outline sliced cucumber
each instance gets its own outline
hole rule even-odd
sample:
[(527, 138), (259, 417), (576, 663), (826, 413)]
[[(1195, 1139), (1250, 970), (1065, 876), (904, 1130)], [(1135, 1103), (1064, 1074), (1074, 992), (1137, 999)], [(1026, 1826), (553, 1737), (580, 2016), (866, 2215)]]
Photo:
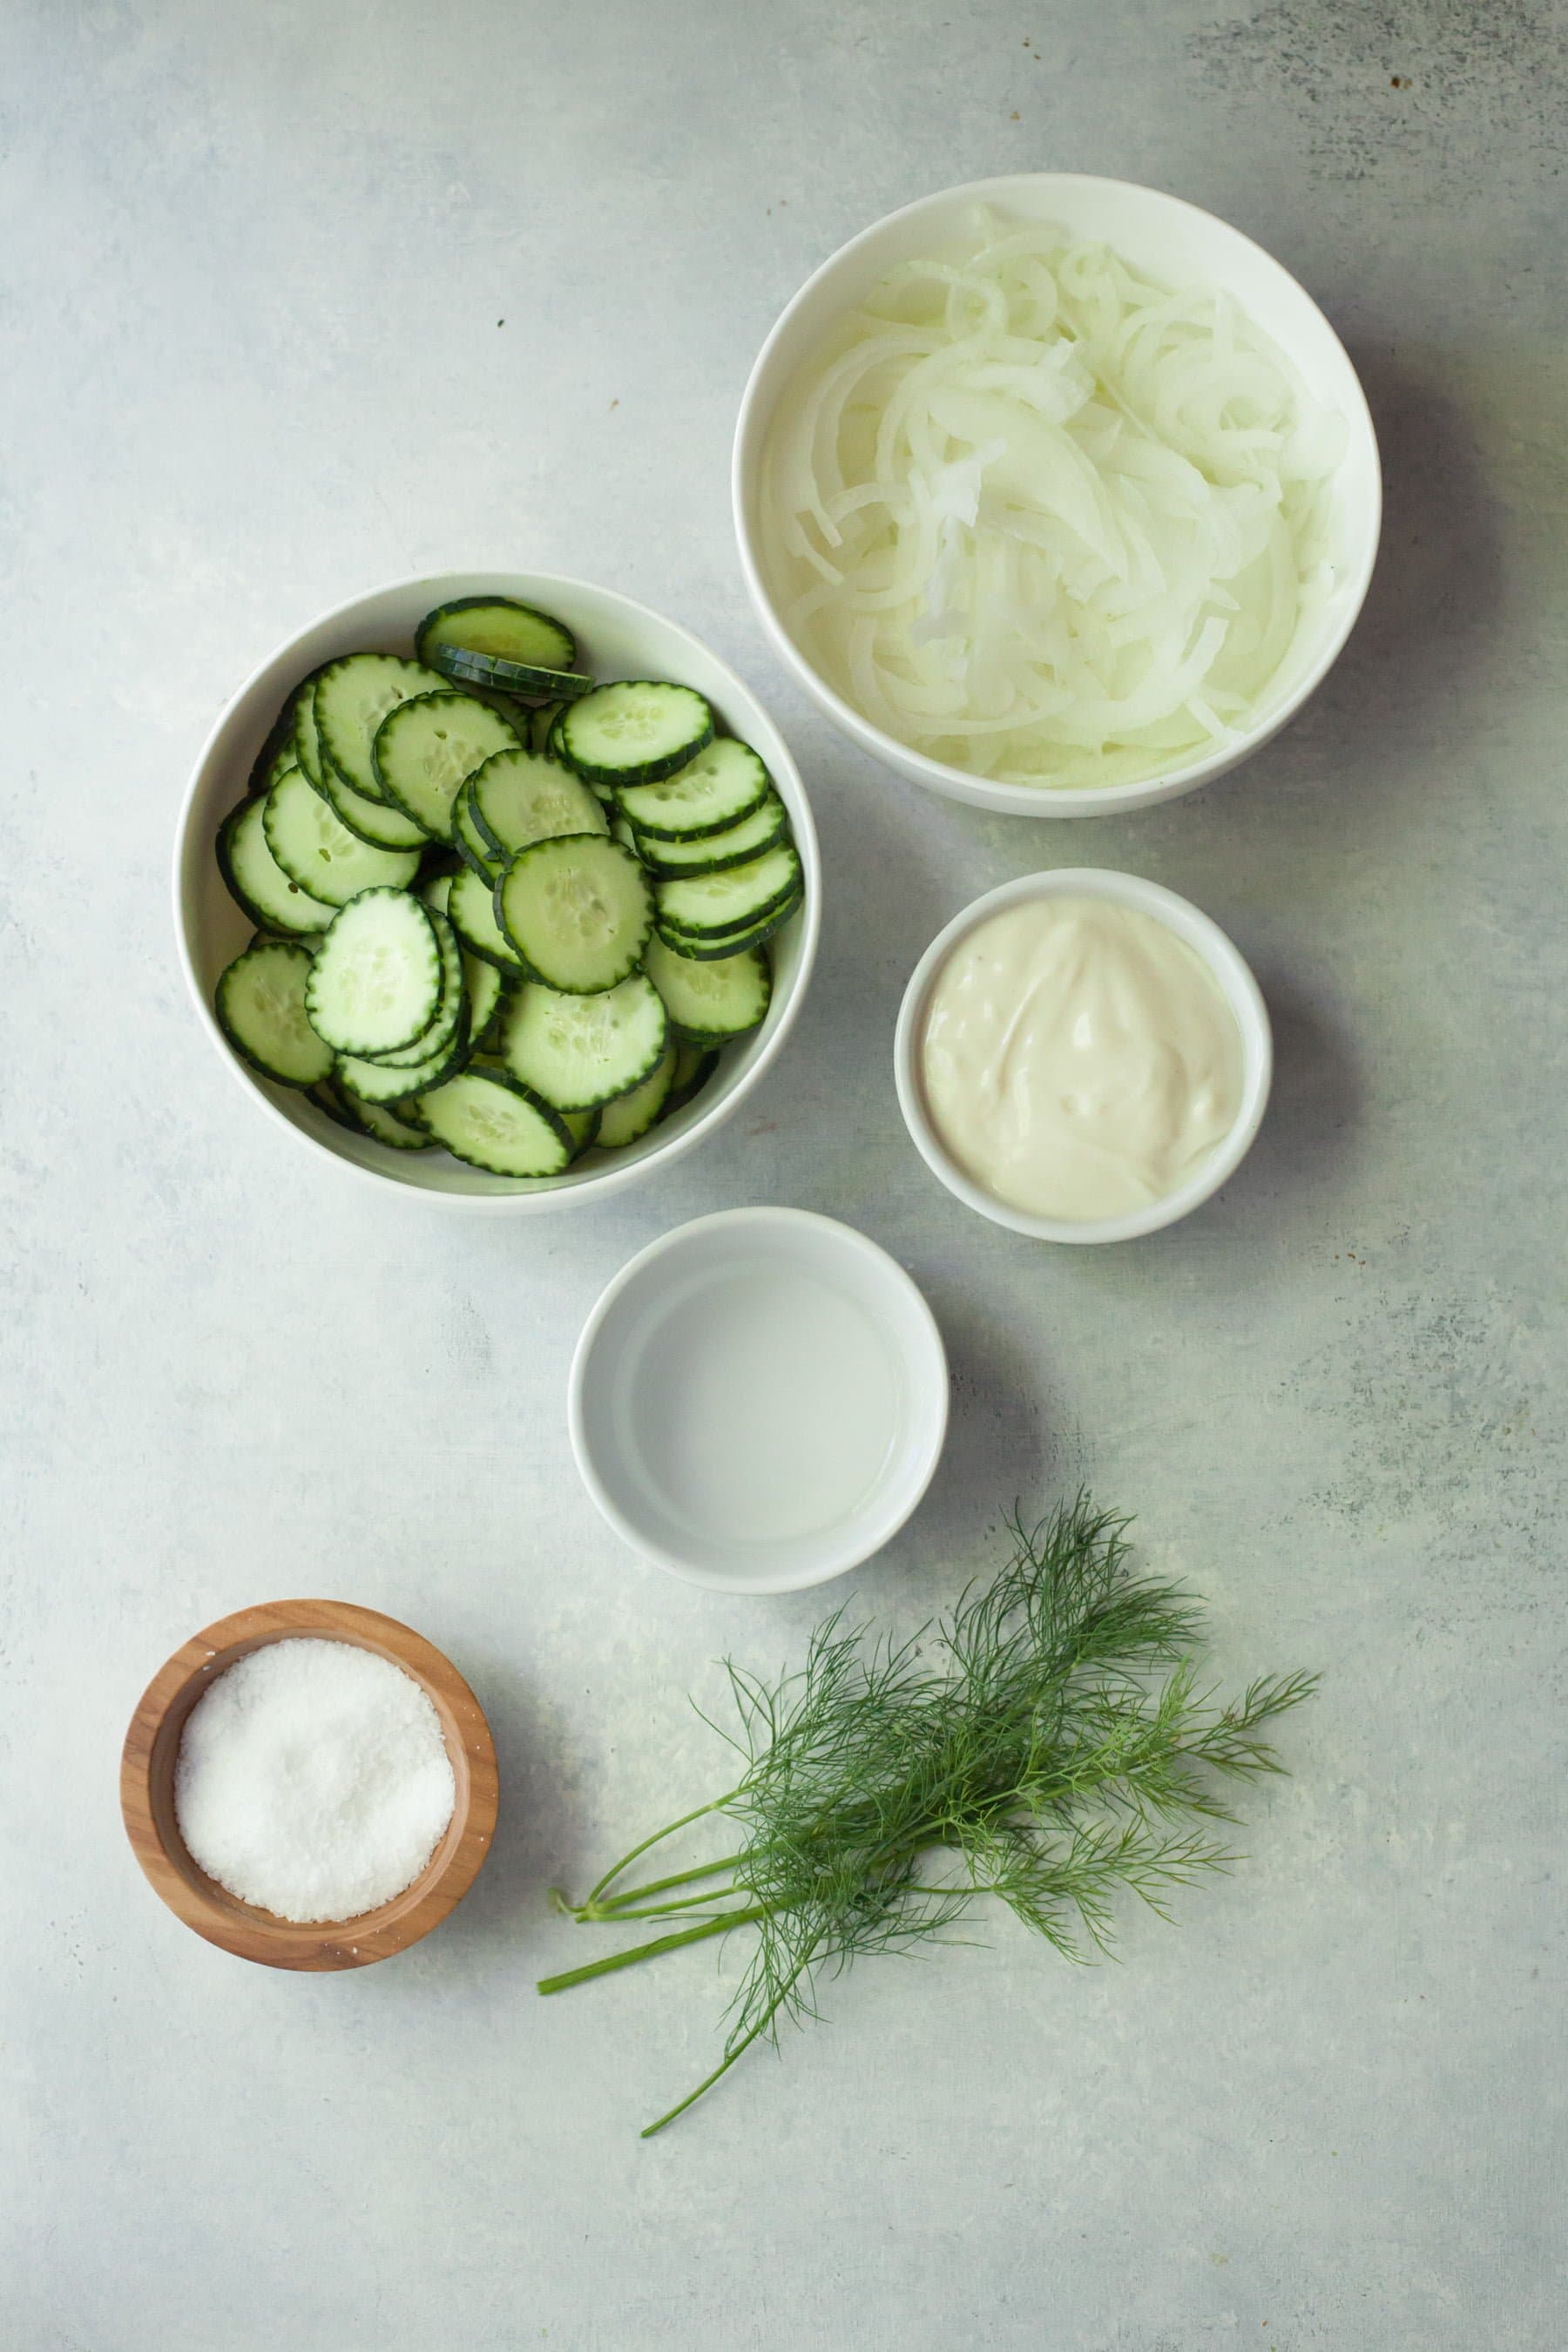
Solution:
[(276, 863), (294, 883), (321, 901), (342, 907), (366, 887), (406, 887), (413, 882), (419, 866), (418, 851), (381, 849), (364, 842), (342, 824), (329, 802), (312, 788), (297, 764), (291, 766), (273, 783), (263, 806), (266, 841)]
[(332, 1053), (316, 1034), (306, 1015), (306, 989), (314, 958), (308, 949), (289, 942), (268, 941), (248, 947), (221, 974), (215, 995), (215, 1009), (224, 1033), (237, 1053), (262, 1076), (300, 1089), (318, 1085), (331, 1073)]
[(472, 790), (475, 778), (472, 774), (465, 778), (452, 803), (452, 843), (461, 860), (485, 877), (492, 887), (505, 859), (480, 827), (473, 807)]
[(636, 845), (646, 868), (658, 879), (675, 879), (689, 875), (719, 872), (744, 864), (785, 837), (789, 830), (787, 811), (776, 793), (770, 792), (757, 809), (733, 825), (715, 834), (669, 839), (633, 833)]
[(603, 686), (565, 708), (552, 730), (567, 764), (584, 777), (620, 788), (657, 781), (689, 764), (714, 734), (713, 713), (703, 697), (693, 689), (664, 682), (628, 679)]
[(666, 1047), (668, 1025), (665, 1005), (651, 980), (638, 971), (611, 989), (594, 994), (568, 994), (537, 982), (525, 982), (511, 998), (498, 1027), (499, 1050), (509, 1071), (531, 1090), (561, 1111), (584, 1109), (609, 1101), (637, 1087), (658, 1066)]
[(267, 843), (265, 828), (266, 800), (255, 799), (243, 803), (222, 823), (216, 839), (216, 857), (226, 888), (248, 918), (262, 930), (294, 935), (321, 935), (332, 921), (337, 908), (303, 890), (278, 866)]
[(511, 860), (496, 888), (496, 908), (502, 929), (531, 972), (554, 988), (575, 994), (611, 989), (635, 971), (651, 932), (654, 907), (651, 888), (635, 855), (602, 834), (553, 836), (522, 850)]
[(446, 907), (462, 942), (471, 952), (498, 966), (504, 972), (516, 972), (524, 969), (513, 945), (502, 930), (497, 916), (495, 887), (467, 866), (452, 879)]
[(667, 1118), (693, 1099), (708, 1082), (719, 1066), (720, 1055), (716, 1048), (700, 1047), (684, 1039), (678, 1044), (675, 1071), (669, 1094), (660, 1116)]
[(561, 1114), (572, 1140), (574, 1160), (579, 1158), (596, 1142), (599, 1135), (602, 1113), (598, 1106), (586, 1109)]
[(446, 688), (405, 700), (390, 712), (376, 733), (373, 751), (375, 779), (384, 797), (419, 824), (433, 839), (452, 840), (453, 803), (464, 779), (499, 750), (521, 748), (515, 729), (497, 710), (468, 695)]
[(333, 1081), (315, 1090), (312, 1097), (328, 1116), (347, 1128), (366, 1134), (397, 1150), (427, 1150), (434, 1148), (433, 1139), (424, 1129), (410, 1123), (388, 1108), (356, 1097)]
[(417, 1095), (446, 1083), (464, 1067), (472, 1048), (466, 1003), (453, 1035), (443, 1051), (413, 1066), (395, 1066), (363, 1057), (339, 1055), (335, 1064), (334, 1077), (358, 1100), (378, 1105), (412, 1103)]
[(757, 923), (722, 933), (691, 933), (669, 927), (661, 920), (656, 926), (656, 936), (679, 956), (694, 960), (719, 960), (739, 953), (750, 947), (760, 947), (795, 915), (802, 902), (803, 893), (797, 890)]
[(759, 755), (749, 746), (732, 738), (718, 738), (707, 743), (680, 769), (662, 782), (617, 786), (618, 805), (641, 835), (677, 839), (726, 831), (763, 804), (772, 790), (768, 772)]
[(585, 674), (512, 661), (456, 648), (439, 647), (431, 655), (432, 666), (458, 683), (468, 688), (527, 697), (548, 697), (561, 701), (579, 697), (593, 689), (594, 679)]
[(323, 769), (319, 783), (309, 778), (345, 828), (371, 845), (390, 849), (423, 849), (428, 836), (402, 812), (357, 792), (330, 767)]
[(360, 653), (329, 664), (315, 678), (313, 713), (323, 768), (331, 768), (359, 793), (374, 801), (385, 798), (374, 768), (373, 748), (376, 733), (389, 712), (408, 699), (446, 688), (446, 681), (421, 663), (381, 653)]
[(503, 596), (477, 595), (452, 601), (435, 609), (419, 625), (415, 646), (420, 662), (433, 663), (438, 651), (465, 652), (532, 667), (571, 671), (576, 660), (576, 645), (571, 633), (558, 619), (521, 602)]
[(313, 1027), (340, 1054), (367, 1057), (399, 1051), (421, 1036), (436, 1020), (442, 994), (443, 960), (436, 919), (418, 898), (405, 892), (381, 888), (365, 891), (337, 913), (313, 963), (307, 992), (307, 1006)]
[(747, 863), (718, 873), (660, 882), (656, 887), (656, 902), (661, 930), (705, 939), (738, 931), (763, 922), (778, 908), (799, 894), (802, 885), (801, 863), (792, 843), (781, 843)]
[(605, 1106), (601, 1112), (597, 1140), (604, 1149), (620, 1149), (640, 1139), (659, 1118), (672, 1088), (678, 1060), (678, 1047), (669, 1040), (653, 1070), (639, 1085)]
[(443, 872), (421, 886), (419, 895), (428, 908), (444, 914), (447, 913), (449, 897), (455, 876), (452, 872)]
[(431, 909), (430, 916), (441, 951), (441, 992), (436, 1014), (425, 1031), (406, 1047), (369, 1057), (391, 1068), (404, 1069), (423, 1065), (448, 1048), (467, 1003), (461, 950), (455, 931), (447, 916)]
[(475, 833), (501, 861), (540, 840), (564, 835), (605, 832), (608, 821), (595, 793), (559, 763), (530, 751), (507, 750), (494, 755), (468, 779), (466, 786)]
[(542, 705), (531, 712), (530, 721), (529, 748), (542, 755), (549, 752), (552, 726), (565, 706), (562, 703), (552, 701)]
[(275, 724), (253, 763), (247, 783), (247, 794), (265, 794), (285, 774), (299, 764), (294, 738), (294, 707), (292, 701)]
[(503, 984), (500, 971), (496, 965), (466, 950), (462, 958), (465, 991), (468, 1002), (470, 1032), (477, 1045), (488, 1043), (487, 1034), (500, 1003)]
[(421, 1096), (417, 1113), (432, 1136), (458, 1159), (492, 1173), (516, 1178), (543, 1178), (561, 1173), (574, 1154), (574, 1139), (560, 1116), (505, 1074), (488, 1069), (468, 1072)]
[(707, 1047), (756, 1028), (765, 1017), (771, 997), (772, 979), (767, 959), (755, 946), (721, 959), (689, 959), (673, 950), (658, 937), (649, 942), (645, 956), (645, 970), (665, 1003), (671, 1023), (682, 1037)]

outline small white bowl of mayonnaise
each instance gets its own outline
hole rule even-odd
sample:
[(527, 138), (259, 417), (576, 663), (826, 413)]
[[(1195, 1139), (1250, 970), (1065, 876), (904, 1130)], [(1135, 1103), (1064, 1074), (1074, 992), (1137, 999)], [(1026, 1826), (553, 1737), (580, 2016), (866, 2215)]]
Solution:
[(902, 1001), (894, 1045), (899, 1103), (914, 1142), (930, 1168), (961, 1202), (994, 1222), (1037, 1239), (1079, 1244), (1128, 1241), (1172, 1224), (1210, 1198), (1238, 1167), (1261, 1125), (1272, 1076), (1272, 1035), (1267, 1009), (1252, 971), (1226, 935), (1192, 903), (1145, 878), (1103, 868), (1062, 868), (1025, 877), (979, 898), (937, 936), (915, 970)]

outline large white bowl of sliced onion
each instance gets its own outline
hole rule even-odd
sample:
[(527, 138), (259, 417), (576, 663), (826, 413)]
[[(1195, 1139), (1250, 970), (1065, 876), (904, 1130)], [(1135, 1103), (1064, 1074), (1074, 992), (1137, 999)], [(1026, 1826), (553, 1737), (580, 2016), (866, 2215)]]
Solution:
[(1354, 625), (1374, 564), (1383, 504), (1375, 434), (1357, 374), (1328, 320), (1285, 268), (1238, 231), (1180, 199), (1123, 182), (1043, 173), (993, 180), (935, 194), (875, 224), (826, 260), (787, 306), (756, 360), (741, 408), (731, 467), (736, 531), (747, 584), (776, 651), (814, 700), (849, 737), (903, 775), (945, 796), (1000, 811), (1047, 817), (1120, 813), (1182, 794), (1234, 767), (1279, 730), (1323, 679)]

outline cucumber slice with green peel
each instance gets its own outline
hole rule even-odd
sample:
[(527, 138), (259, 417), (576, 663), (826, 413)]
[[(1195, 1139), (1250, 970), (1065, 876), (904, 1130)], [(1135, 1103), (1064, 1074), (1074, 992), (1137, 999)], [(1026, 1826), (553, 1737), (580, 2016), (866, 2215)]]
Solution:
[(669, 1040), (651, 1073), (637, 1086), (605, 1106), (600, 1113), (597, 1142), (604, 1149), (621, 1149), (637, 1140), (651, 1129), (662, 1114), (673, 1085), (678, 1059), (678, 1047)]
[(659, 1116), (667, 1118), (693, 1099), (701, 1090), (719, 1066), (720, 1055), (717, 1048), (700, 1046), (683, 1039), (678, 1042), (676, 1066), (670, 1091)]
[(465, 784), (475, 830), (501, 862), (538, 840), (570, 834), (605, 832), (608, 823), (600, 802), (589, 788), (559, 763), (530, 751), (507, 750), (493, 755)]
[(499, 750), (521, 748), (515, 728), (492, 708), (454, 689), (445, 688), (403, 701), (387, 715), (374, 739), (373, 755), (376, 782), (384, 797), (417, 823), (433, 838), (448, 842), (453, 836), (453, 803), (464, 779)]
[(319, 671), (310, 676), (298, 690), (292, 703), (289, 724), (296, 761), (313, 787), (320, 792), (323, 787), (325, 762), (315, 721), (314, 702), (315, 685), (320, 675)]
[(529, 748), (541, 755), (560, 756), (550, 750), (551, 730), (565, 707), (562, 702), (549, 701), (533, 709), (530, 716)]
[(514, 1178), (544, 1178), (561, 1173), (575, 1153), (573, 1137), (560, 1116), (504, 1073), (488, 1068), (466, 1072), (421, 1096), (417, 1113), (432, 1136), (456, 1158), (489, 1172)]
[(422, 1092), (444, 1084), (465, 1067), (472, 1047), (466, 1003), (452, 1037), (444, 1050), (412, 1066), (393, 1066), (369, 1058), (338, 1055), (333, 1072), (337, 1082), (357, 1099), (377, 1105), (409, 1104)]
[(271, 787), (264, 803), (264, 834), (273, 858), (289, 878), (318, 899), (340, 907), (368, 887), (406, 887), (414, 881), (419, 866), (419, 851), (381, 849), (364, 842), (342, 824), (329, 803), (312, 788), (298, 766), (291, 764)]
[(649, 942), (645, 957), (645, 971), (664, 1001), (672, 1025), (681, 1037), (706, 1048), (755, 1029), (764, 1018), (771, 1000), (772, 976), (767, 959), (755, 946), (720, 959), (690, 959), (674, 951), (658, 937)]
[(565, 708), (552, 729), (566, 764), (586, 779), (622, 788), (658, 781), (689, 763), (714, 735), (714, 714), (704, 698), (692, 688), (658, 681), (624, 680), (602, 686)]
[[(563, 704), (556, 707), (542, 746), (544, 756), (563, 766), (566, 766), (562, 738), (562, 727), (568, 706)], [(605, 808), (607, 814), (613, 816), (616, 804), (614, 786), (606, 782), (585, 776), (580, 778)]]
[(290, 942), (269, 941), (247, 948), (222, 972), (215, 994), (215, 1011), (225, 1035), (239, 1055), (260, 1075), (284, 1085), (306, 1089), (322, 1082), (332, 1070), (332, 1052), (317, 1035), (306, 1015), (306, 990), (313, 961), (311, 950)]
[(465, 991), (468, 1002), (470, 1033), (477, 1045), (489, 1045), (489, 1031), (500, 1002), (503, 984), (500, 971), (496, 965), (465, 950), (462, 960)]
[(571, 671), (577, 659), (575, 641), (568, 628), (553, 616), (517, 600), (500, 595), (477, 595), (455, 600), (433, 609), (419, 625), (415, 646), (420, 662), (432, 663), (438, 651), (465, 652), (525, 666)]
[(359, 1099), (331, 1079), (326, 1084), (312, 1091), (312, 1097), (328, 1116), (345, 1128), (369, 1136), (398, 1150), (428, 1150), (435, 1148), (431, 1137), (421, 1128), (413, 1125), (385, 1107)]
[(574, 1160), (579, 1158), (598, 1140), (602, 1113), (598, 1106), (584, 1110), (563, 1113), (562, 1118), (572, 1140)]
[(299, 764), (293, 732), (293, 706), (291, 702), (266, 740), (253, 764), (247, 784), (247, 793), (265, 795), (283, 776)]
[(533, 712), (531, 705), (519, 700), (515, 696), (494, 690), (477, 683), (457, 681), (442, 671), (438, 673), (447, 687), (465, 693), (493, 709), (511, 724), (520, 740), (525, 744), (530, 740)]
[(656, 936), (677, 955), (691, 960), (721, 960), (764, 943), (795, 916), (802, 903), (804, 893), (797, 891), (758, 923), (729, 932), (705, 934), (686, 932), (668, 926), (661, 920), (656, 924)]
[(364, 891), (337, 913), (313, 962), (307, 992), (307, 1009), (316, 1032), (340, 1054), (365, 1057), (399, 1051), (421, 1036), (437, 1018), (442, 994), (443, 960), (436, 919), (418, 898), (404, 891), (380, 888)]
[(614, 988), (636, 969), (653, 928), (653, 891), (635, 855), (604, 835), (586, 834), (550, 837), (518, 853), (497, 885), (495, 903), (500, 927), (531, 972), (553, 988), (576, 995)]
[(802, 868), (793, 843), (779, 843), (755, 858), (717, 873), (661, 881), (654, 887), (660, 929), (705, 938), (738, 931), (757, 925), (802, 890)]
[(770, 792), (757, 809), (733, 825), (719, 833), (678, 838), (664, 838), (634, 833), (634, 842), (646, 867), (658, 879), (678, 879), (683, 876), (719, 872), (744, 864), (785, 837), (790, 830), (787, 811), (777, 794)]
[(225, 819), (216, 835), (216, 855), (225, 884), (237, 904), (260, 930), (318, 939), (333, 920), (337, 908), (303, 890), (278, 866), (267, 843), (265, 828), (266, 800), (255, 799), (243, 803)]
[(431, 918), (441, 950), (441, 992), (437, 1013), (425, 1032), (406, 1047), (364, 1058), (374, 1059), (389, 1068), (404, 1069), (423, 1064), (446, 1050), (456, 1032), (466, 1000), (461, 949), (454, 929), (446, 915), (431, 910)]
[(464, 946), (471, 952), (499, 967), (503, 973), (517, 973), (525, 969), (515, 949), (500, 927), (496, 909), (496, 888), (468, 866), (451, 879), (446, 908)]
[(473, 806), (472, 793), (475, 777), (470, 774), (460, 786), (452, 806), (452, 842), (460, 857), (492, 887), (505, 861), (504, 854), (499, 853), (493, 841), (481, 830)]
[(374, 845), (395, 849), (423, 848), (426, 840), (426, 833), (403, 813), (361, 793), (344, 780), (323, 757), (315, 721), (314, 698), (316, 679), (313, 676), (298, 693), (293, 708), (293, 730), (296, 759), (308, 782), (325, 799), (345, 828)]
[(764, 803), (772, 789), (768, 772), (759, 755), (748, 745), (728, 736), (707, 742), (683, 767), (659, 782), (619, 784), (616, 796), (621, 810), (641, 835), (678, 840), (728, 830)]
[(591, 691), (595, 681), (586, 674), (542, 666), (525, 664), (443, 646), (433, 650), (430, 663), (446, 676), (462, 686), (523, 697), (568, 700)]
[(334, 1078), (330, 1078), (310, 1088), (308, 1098), (330, 1119), (342, 1128), (355, 1133), (366, 1132), (358, 1118), (349, 1107), (350, 1099), (337, 1085)]
[(512, 995), (498, 1027), (498, 1049), (510, 1074), (560, 1111), (575, 1111), (608, 1102), (639, 1086), (659, 1064), (667, 1044), (668, 1020), (665, 1006), (652, 981), (638, 971), (611, 989), (592, 995), (564, 993), (538, 982), (526, 982)]
[(423, 849), (427, 844), (427, 835), (402, 812), (361, 793), (329, 768), (317, 789), (345, 828), (371, 845), (391, 849)]
[(447, 913), (450, 891), (456, 877), (451, 873), (444, 873), (434, 877), (420, 887), (419, 895), (425, 905), (434, 912)]
[(360, 794), (374, 801), (386, 797), (374, 769), (373, 750), (375, 736), (385, 717), (403, 702), (447, 687), (445, 679), (420, 663), (381, 653), (358, 653), (327, 665), (316, 677), (313, 691), (313, 714), (323, 770), (331, 769)]

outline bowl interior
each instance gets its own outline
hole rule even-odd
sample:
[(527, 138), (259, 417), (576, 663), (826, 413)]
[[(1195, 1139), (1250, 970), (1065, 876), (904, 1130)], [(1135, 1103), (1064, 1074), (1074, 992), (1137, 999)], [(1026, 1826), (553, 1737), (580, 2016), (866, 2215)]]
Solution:
[[(725, 1116), (738, 1093), (782, 1042), (815, 951), (819, 880), (815, 832), (800, 777), (783, 739), (766, 713), (733, 673), (684, 628), (610, 591), (546, 574), (472, 571), (398, 583), (341, 607), (293, 639), (255, 675), (224, 714), (197, 769), (183, 822), (176, 872), (176, 911), (190, 983), (210, 1033), (228, 1066), (268, 1108), (310, 1141), (367, 1172), (426, 1193), (500, 1205), (549, 1207), (616, 1188), (650, 1160), (689, 1144)], [(434, 605), (460, 594), (489, 593), (513, 595), (558, 612), (578, 635), (597, 677), (669, 676), (707, 694), (727, 727), (756, 746), (789, 810), (806, 881), (805, 907), (772, 941), (774, 985), (768, 1014), (757, 1032), (726, 1049), (718, 1070), (696, 1100), (612, 1158), (587, 1160), (558, 1180), (532, 1184), (489, 1175), (437, 1153), (404, 1153), (339, 1127), (299, 1091), (274, 1086), (251, 1072), (231, 1051), (211, 1012), (213, 990), (223, 969), (246, 944), (252, 928), (225, 888), (214, 855), (217, 825), (244, 793), (255, 756), (290, 691), (319, 664), (356, 648), (411, 653), (415, 626)]]
[(945, 1430), (948, 1379), (940, 1335), (921, 1293), (896, 1263), (853, 1229), (800, 1212), (738, 1211), (696, 1221), (645, 1250), (609, 1287), (584, 1334), (572, 1379), (572, 1433), (586, 1484), (605, 1516), (635, 1549), (677, 1573), (727, 1591), (767, 1592), (805, 1587), (847, 1570), (884, 1544), (915, 1507), (935, 1466)]
[[(494, 1759), (488, 1727), (470, 1691), (448, 1663), (409, 1629), (371, 1612), (332, 1602), (294, 1602), (242, 1612), (200, 1633), (170, 1661), (146, 1694), (128, 1738), (125, 1768), (126, 1820), (134, 1843), (142, 1810), (156, 1844), (158, 1890), (196, 1931), (227, 1949), (284, 1967), (331, 1969), (384, 1957), (426, 1932), (468, 1887), (487, 1848), (495, 1809)], [(455, 1781), (454, 1812), (422, 1873), (389, 1902), (345, 1920), (297, 1922), (241, 1900), (198, 1866), (180, 1834), (174, 1799), (175, 1770), (184, 1727), (193, 1708), (218, 1676), (245, 1655), (270, 1643), (298, 1637), (343, 1641), (389, 1660), (417, 1681), (437, 1709)], [(447, 1902), (440, 1891), (467, 1849), (472, 1864)], [(145, 1869), (150, 1856), (137, 1844)]]
[[(1058, 868), (1018, 878), (978, 898), (939, 933), (912, 973), (900, 1011), (895, 1037), (895, 1080), (904, 1120), (923, 1160), (957, 1199), (988, 1219), (1028, 1237), (1072, 1244), (1099, 1244), (1139, 1238), (1179, 1221), (1212, 1195), (1237, 1167), (1256, 1138), (1266, 1110), (1272, 1082), (1272, 1033), (1267, 1007), (1252, 971), (1225, 931), (1189, 900), (1141, 877), (1104, 868)], [(1113, 1218), (1068, 1222), (1037, 1216), (994, 1198), (953, 1160), (935, 1129), (926, 1100), (920, 1056), (931, 991), (955, 948), (981, 923), (1007, 908), (1046, 897), (1100, 897), (1137, 909), (1166, 924), (1204, 961), (1226, 996), (1239, 1030), (1243, 1056), (1242, 1095), (1230, 1132), (1184, 1185), (1141, 1210)]]
[[(1330, 539), (1336, 576), (1331, 592), (1303, 621), (1281, 667), (1244, 731), (1247, 742), (1265, 735), (1316, 681), (1349, 634), (1370, 581), (1381, 520), (1381, 479), (1374, 432), (1358, 377), (1335, 332), (1312, 299), (1279, 263), (1238, 230), (1176, 197), (1131, 184), (1076, 174), (1038, 173), (1000, 178), (933, 194), (876, 224), (826, 262), (784, 314), (757, 363), (737, 440), (734, 488), (743, 562), (773, 630), (851, 731), (889, 744), (871, 722), (842, 702), (792, 637), (783, 618), (790, 591), (776, 567), (777, 541), (763, 509), (763, 455), (770, 428), (798, 370), (822, 345), (838, 320), (898, 262), (942, 250), (962, 232), (972, 205), (981, 201), (1026, 220), (1049, 222), (1072, 236), (1103, 241), (1152, 277), (1173, 286), (1208, 284), (1226, 289), (1292, 362), (1313, 396), (1346, 425), (1346, 452), (1331, 484)], [(986, 804), (1047, 810), (1042, 802), (1078, 813), (1134, 805), (1150, 796), (1149, 783), (1056, 793), (973, 778), (900, 745), (895, 764), (980, 787)], [(1234, 748), (1171, 771), (1171, 782), (1191, 771), (1216, 773), (1238, 756)]]

